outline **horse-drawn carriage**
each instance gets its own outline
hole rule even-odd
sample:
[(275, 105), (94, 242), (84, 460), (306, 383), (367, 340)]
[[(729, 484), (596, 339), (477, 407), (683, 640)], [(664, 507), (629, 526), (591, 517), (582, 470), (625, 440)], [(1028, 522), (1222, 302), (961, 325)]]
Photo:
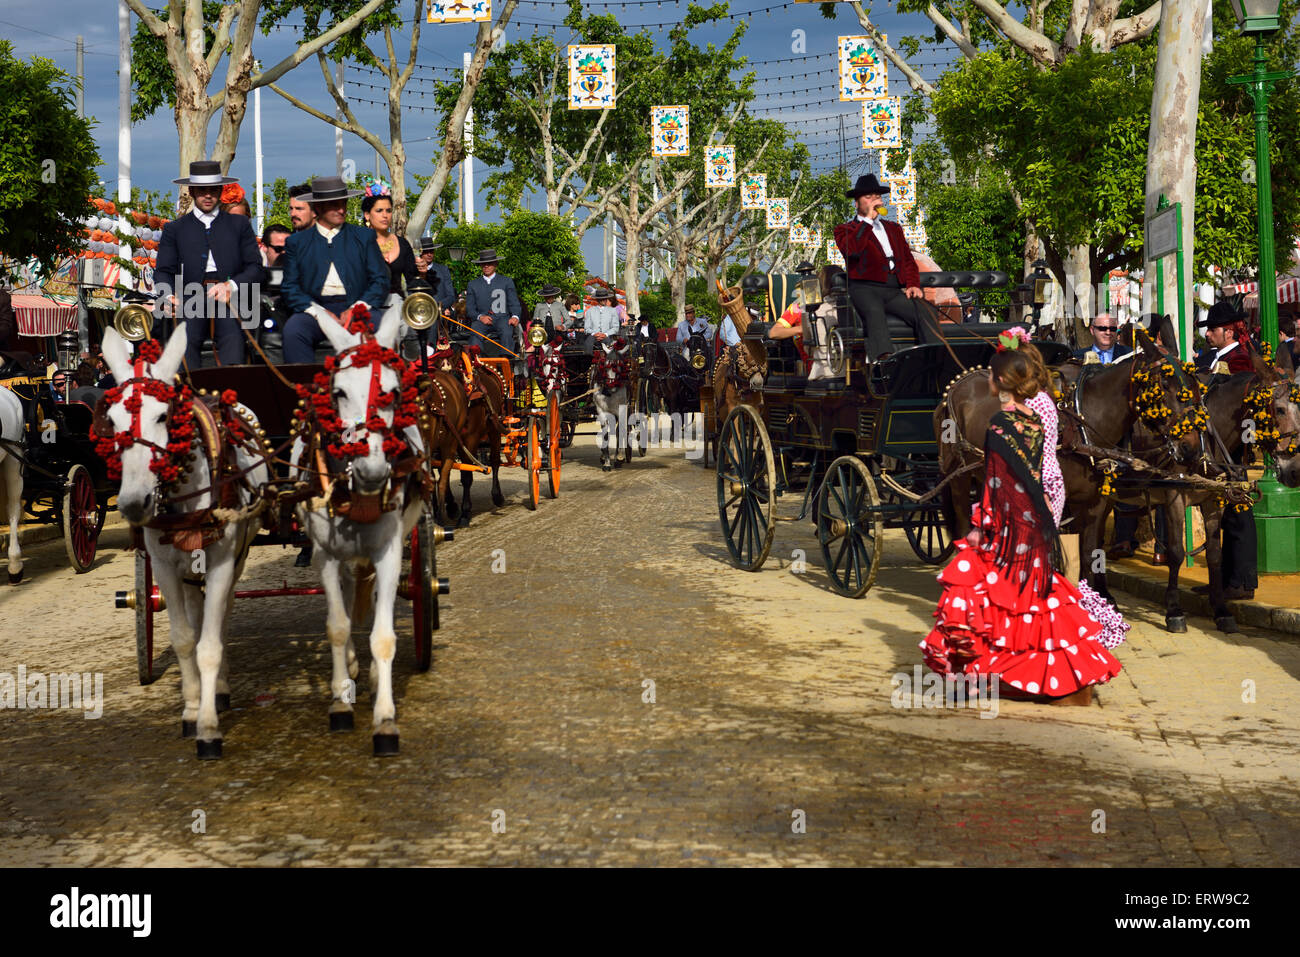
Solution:
[[(9, 554), (9, 580), (14, 584), (22, 578), (22, 562), (17, 527), (24, 511), (37, 522), (60, 526), (68, 560), (78, 574), (87, 571), (93, 562), (110, 499), (117, 492), (90, 435), (92, 407), (76, 395), (72, 380), (78, 357), (77, 333), (69, 331), (42, 339), (48, 350), (25, 361), (0, 357), (0, 486), (8, 490)], [(46, 370), (50, 361), (56, 363), (62, 386)]]
[[(953, 550), (938, 497), (942, 479), (932, 417), (947, 382), (961, 370), (987, 363), (1003, 324), (938, 324), (944, 343), (916, 345), (909, 326), (891, 319), (891, 334), (898, 349), (887, 361), (871, 363), (867, 360), (865, 328), (844, 292), (841, 273), (826, 290), (810, 270), (787, 287), (803, 304), (805, 347), (821, 374), (809, 378), (810, 363), (787, 341), (765, 343), (766, 376), (761, 386), (733, 406), (718, 431), (716, 475), (720, 526), (735, 564), (751, 572), (760, 568), (769, 554), (775, 528), (776, 499), (803, 485), (799, 520), (812, 517), (829, 577), (838, 592), (857, 598), (875, 581), (884, 527), (902, 527), (916, 555), (928, 563), (942, 562)], [(753, 319), (735, 286), (720, 297), (742, 336), (742, 347), (762, 344), (770, 325)], [(987, 287), (1007, 283), (1005, 273), (959, 274), (931, 273), (922, 275), (923, 286), (965, 283)], [(1047, 362), (1063, 361), (1070, 350), (1056, 343), (1040, 343)], [(786, 292), (768, 296), (770, 318), (784, 309)], [(715, 398), (710, 392), (702, 400), (707, 410)], [(729, 374), (720, 362), (713, 375)], [(827, 302), (834, 308), (814, 319)], [(938, 323), (938, 312), (931, 309), (929, 319)]]

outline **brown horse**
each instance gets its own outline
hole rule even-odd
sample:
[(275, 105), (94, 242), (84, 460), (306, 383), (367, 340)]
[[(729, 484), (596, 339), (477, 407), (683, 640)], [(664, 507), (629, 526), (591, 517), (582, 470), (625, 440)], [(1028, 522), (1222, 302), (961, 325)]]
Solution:
[[(453, 340), (449, 346), (434, 356), (437, 371), (465, 405), (465, 409), (459, 419), (460, 427), (456, 456), (464, 464), (476, 464), (466, 460), (470, 456), (477, 456), (485, 445), (490, 453), (489, 466), (492, 476), (492, 500), (495, 507), (505, 504), (499, 483), (499, 472), (502, 456), (502, 439), (508, 430), (502, 420), (507, 386), (501, 375), (489, 365), (469, 359), (469, 374), (466, 370), (467, 351), (461, 344)], [(474, 471), (464, 469), (460, 471), (462, 490), (458, 526), (467, 527), (472, 514), (471, 491)], [(444, 459), (439, 484), (439, 495), (447, 501), (450, 515), (449, 469), (451, 460)]]
[(434, 495), (434, 515), (439, 524), (446, 524), (446, 519), (457, 519), (460, 509), (450, 491), (450, 474), (463, 446), (463, 437), (467, 422), (469, 405), (464, 386), (459, 377), (444, 369), (432, 369), (421, 377), (419, 387), (420, 429), (430, 460), (438, 462), (438, 480)]
[[(1157, 468), (1190, 472), (1206, 467), (1202, 431), (1186, 426), (1202, 402), (1202, 388), (1176, 361), (1168, 359), (1144, 332), (1140, 331), (1134, 358), (1084, 371), (1077, 362), (1068, 363), (1056, 370), (1067, 389), (1060, 418), (1061, 448), (1059, 455), (1066, 495), (1065, 525), (1079, 535), (1081, 567), (1092, 588), (1109, 599), (1102, 542), (1105, 518), (1111, 506), (1110, 497), (1101, 494), (1107, 473), (1091, 457), (1070, 450), (1075, 444), (1131, 449), (1131, 454)], [(970, 370), (952, 381), (933, 417), (942, 470), (946, 475), (979, 460), (988, 423), (998, 408), (998, 399), (989, 392), (988, 369)], [(1169, 581), (1165, 598), (1167, 628), (1174, 632), (1187, 630), (1177, 591), (1178, 568), (1183, 558), (1184, 501), (1181, 489), (1147, 484), (1141, 488), (1115, 490), (1118, 501), (1150, 501), (1164, 509), (1169, 529)], [(957, 476), (943, 491), (945, 511), (954, 539), (969, 532), (969, 506), (972, 483), (983, 480), (980, 469)], [(1139, 428), (1142, 380), (1158, 387), (1160, 402), (1168, 412), (1153, 430)], [(1228, 615), (1222, 600), (1218, 542), (1207, 549), (1216, 619)], [(1173, 341), (1171, 328), (1163, 341)]]

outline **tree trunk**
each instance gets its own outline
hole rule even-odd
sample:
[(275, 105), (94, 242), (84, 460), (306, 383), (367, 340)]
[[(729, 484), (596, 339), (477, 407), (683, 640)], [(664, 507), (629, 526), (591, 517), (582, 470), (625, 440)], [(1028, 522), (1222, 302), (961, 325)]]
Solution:
[(624, 286), (627, 312), (629, 316), (638, 316), (642, 313), (639, 301), (639, 266), (641, 254), (641, 233), (636, 223), (630, 223), (625, 219), (616, 219), (622, 228), (625, 237), (626, 259)]
[[(1178, 323), (1180, 298), (1186, 325), (1180, 329), (1180, 343), (1191, 346), (1192, 301), (1191, 270), (1194, 248), (1195, 148), (1202, 61), (1201, 53), (1206, 7), (1202, 0), (1164, 0), (1159, 21), (1159, 42), (1152, 100), (1146, 183), (1146, 217), (1153, 216), (1162, 193), (1170, 203), (1181, 203), (1184, 282), (1179, 289), (1174, 259), (1168, 258), (1164, 271), (1164, 308)], [(1154, 312), (1154, 293), (1146, 306)], [(1154, 275), (1154, 266), (1147, 265), (1148, 275)], [(1155, 282), (1143, 284), (1154, 292)]]

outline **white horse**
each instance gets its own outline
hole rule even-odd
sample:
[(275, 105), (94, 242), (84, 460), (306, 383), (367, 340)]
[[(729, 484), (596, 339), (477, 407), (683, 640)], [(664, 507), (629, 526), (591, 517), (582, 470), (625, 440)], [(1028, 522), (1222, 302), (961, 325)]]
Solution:
[[(102, 347), (104, 358), (120, 389), (106, 411), (114, 432), (130, 438), (121, 454), (122, 476), (117, 502), (120, 514), (134, 527), (143, 527), (143, 539), (168, 610), (171, 645), (179, 661), (183, 697), (182, 736), (196, 736), (197, 755), (202, 759), (221, 758), (222, 738), (218, 722), (218, 704), (230, 707), (224, 648), (224, 631), (247, 552), (261, 522), (247, 514), (259, 488), (269, 480), (269, 471), (255, 444), (261, 432), (251, 411), (237, 404), (231, 411), (245, 420), (254, 439), (232, 443), (238, 477), (222, 482), (220, 461), (212, 462), (204, 446), (204, 431), (224, 431), (200, 425), (196, 399), (190, 466), (168, 453), (169, 429), (176, 427), (180, 404), (160, 399), (160, 387), (172, 387), (186, 349), (186, 325), (180, 324), (155, 363), (130, 357), (126, 343), (112, 328), (105, 330)], [(162, 481), (152, 466), (162, 458), (177, 462), (184, 468), (178, 480)], [(207, 515), (215, 523), (205, 535), (195, 529), (195, 522)], [(238, 500), (227, 498), (223, 508), (219, 496), (232, 485)], [(127, 408), (139, 398), (138, 412)]]
[[(314, 544), (314, 562), (319, 568), (328, 606), (326, 629), (332, 652), (330, 731), (351, 731), (358, 667), (351, 637), (353, 613), (361, 607), (369, 591), (369, 565), (374, 567), (374, 618), (370, 636), (374, 755), (385, 756), (399, 753), (399, 739), (392, 685), (392, 665), (395, 654), (394, 608), (401, 571), (403, 543), (421, 515), (425, 500), (410, 484), (420, 482), (415, 473), (406, 480), (394, 479), (394, 460), (383, 451), (383, 435), (366, 427), (375, 414), (391, 429), (398, 400), (385, 405), (374, 400), (402, 390), (398, 369), (385, 362), (353, 363), (356, 353), (342, 358), (329, 386), (332, 404), (345, 431), (343, 442), (365, 442), (365, 454), (330, 457), (331, 480), (325, 495), (297, 507), (298, 520)], [(362, 344), (363, 337), (348, 331), (343, 323), (327, 318), (318, 323), (337, 354)], [(373, 341), (385, 349), (394, 349), (402, 328), (400, 305), (388, 308)], [(307, 449), (301, 438), (294, 445), (293, 460), (308, 475), (326, 459), (323, 450), (309, 462), (302, 461)], [(410, 425), (390, 434), (399, 435), (416, 455), (423, 449), (417, 429)], [(350, 506), (348, 516), (328, 506), (341, 486), (346, 486)], [(389, 509), (374, 513), (375, 504), (386, 495)], [(349, 517), (367, 507), (372, 510), (362, 520)], [(379, 369), (378, 389), (372, 392), (372, 376)]]
[(597, 415), (601, 428), (599, 440), (602, 470), (611, 471), (610, 453), (613, 449), (613, 468), (622, 468), (624, 448), (631, 449), (631, 429), (628, 422), (630, 407), (630, 369), (629, 346), (621, 337), (596, 341), (594, 348), (594, 358), (590, 370), (590, 378)]
[[(4, 493), (3, 499), (7, 502), (7, 512), (9, 533), (8, 548), (8, 578), (11, 585), (21, 581), (23, 569), (23, 559), (19, 543), (19, 527), (21, 518), (23, 489), (22, 464), (15, 454), (3, 444), (0, 444), (0, 492)], [(23, 409), (18, 398), (9, 388), (0, 387), (0, 438), (16, 445), (22, 445), (24, 431)]]

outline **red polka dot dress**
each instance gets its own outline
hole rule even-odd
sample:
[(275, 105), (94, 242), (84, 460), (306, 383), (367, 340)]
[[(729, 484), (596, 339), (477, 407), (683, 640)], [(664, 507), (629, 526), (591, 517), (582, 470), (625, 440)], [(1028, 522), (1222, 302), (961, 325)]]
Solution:
[(1062, 697), (1108, 680), (1121, 671), (1120, 663), (1099, 640), (1103, 628), (1080, 604), (1080, 592), (1053, 567), (1056, 527), (1041, 486), (1042, 426), (1036, 415), (1010, 410), (995, 415), (986, 438), (987, 467), (983, 499), (973, 508), (972, 525), (980, 531), (980, 545), (973, 547), (961, 539), (954, 557), (938, 578), (944, 588), (935, 614), (936, 626), (920, 644), (927, 664), (940, 674), (999, 675), (1001, 693)]

